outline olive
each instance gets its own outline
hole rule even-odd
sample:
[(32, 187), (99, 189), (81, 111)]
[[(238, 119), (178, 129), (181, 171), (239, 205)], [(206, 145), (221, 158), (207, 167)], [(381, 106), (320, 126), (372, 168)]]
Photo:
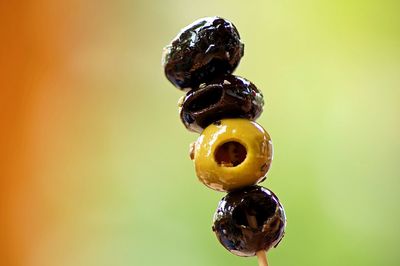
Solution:
[(273, 150), (271, 139), (267, 132), (256, 122), (245, 119), (236, 118), (234, 119), (225, 119), (215, 122), (207, 127), (198, 138), (194, 146), (193, 158), (198, 179), (204, 184), (210, 188), (219, 191), (230, 191), (247, 186), (254, 185), (264, 180), (272, 162)]
[(232, 73), (237, 66), (244, 52), (244, 45), (241, 43), (239, 34), (235, 26), (229, 21), (219, 17), (206, 17), (196, 21), (186, 27), (172, 40), (171, 44), (164, 48), (163, 59), (163, 63), (165, 74), (168, 80), (177, 87), (183, 90), (187, 90), (191, 88), (196, 88), (200, 84), (221, 75)]
[(246, 118), (252, 120), (258, 119), (262, 111), (264, 103), (262, 94), (253, 83), (243, 78), (231, 75), (227, 75), (203, 84), (199, 89), (189, 91), (180, 106), (180, 116), (183, 123), (188, 130), (200, 133), (207, 126), (216, 121), (226, 118)]
[(286, 223), (286, 217), (283, 207), (274, 193), (264, 187), (256, 186), (252, 186), (246, 188), (228, 193), (224, 198), (222, 198), (214, 215), (214, 220), (212, 229), (215, 233), (219, 241), (227, 250), (236, 255), (246, 257), (255, 255), (257, 251), (264, 250), (266, 251), (272, 247), (276, 247), (283, 237)]

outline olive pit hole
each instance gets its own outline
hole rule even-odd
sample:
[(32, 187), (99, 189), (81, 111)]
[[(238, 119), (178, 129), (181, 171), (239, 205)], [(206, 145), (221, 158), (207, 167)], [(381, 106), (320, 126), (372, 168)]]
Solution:
[(236, 141), (230, 141), (223, 144), (216, 148), (214, 155), (214, 157), (216, 161), (220, 166), (227, 167), (234, 167), (242, 163), (245, 159), (247, 155), (247, 151), (245, 147), (240, 143)]
[(276, 203), (261, 197), (256, 199), (248, 199), (245, 204), (239, 204), (235, 209), (232, 214), (232, 218), (235, 222), (235, 224), (253, 228), (260, 228), (266, 223), (268, 219), (274, 216), (276, 208)]
[(193, 96), (193, 97), (187, 107), (191, 112), (197, 112), (208, 108), (219, 102), (223, 95), (223, 91), (222, 87), (216, 86), (214, 87), (210, 87), (206, 88), (203, 90), (197, 91)]

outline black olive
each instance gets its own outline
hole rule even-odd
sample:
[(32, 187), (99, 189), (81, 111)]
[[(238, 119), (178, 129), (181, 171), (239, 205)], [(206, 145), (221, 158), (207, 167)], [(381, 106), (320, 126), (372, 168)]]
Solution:
[(183, 123), (188, 130), (196, 132), (200, 132), (209, 125), (219, 120), (227, 118), (246, 118), (252, 120), (258, 119), (263, 109), (264, 102), (262, 93), (256, 87), (253, 83), (243, 78), (231, 75), (227, 75), (202, 84), (199, 89), (189, 91), (184, 99), (180, 107), (180, 116)]
[(221, 244), (229, 251), (234, 254), (240, 256), (255, 256), (257, 251), (267, 250), (278, 245), (283, 236), (286, 223), (286, 219), (284, 210), (277, 197), (268, 189), (258, 186), (253, 186), (228, 193), (219, 203), (218, 207), (214, 216), (214, 223), (212, 228)]
[(228, 74), (232, 73), (239, 63), (244, 51), (244, 45), (241, 43), (239, 34), (236, 28), (231, 22), (219, 17), (206, 17), (196, 21), (184, 28), (172, 42), (164, 49), (163, 60), (163, 64), (166, 77), (177, 87), (183, 90), (198, 87), (199, 84), (210, 80), (222, 74)]

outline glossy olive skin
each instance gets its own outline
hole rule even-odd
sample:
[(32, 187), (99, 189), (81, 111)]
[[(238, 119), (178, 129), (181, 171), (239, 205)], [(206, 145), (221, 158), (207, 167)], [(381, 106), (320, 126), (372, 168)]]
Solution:
[(267, 189), (259, 186), (254, 186), (231, 192), (220, 201), (214, 217), (214, 223), (212, 228), (221, 244), (229, 251), (235, 255), (248, 257), (256, 255), (256, 251), (264, 250), (266, 251), (272, 247), (276, 247), (283, 237), (286, 224), (286, 217), (283, 207), (274, 193)]
[(264, 180), (272, 162), (273, 152), (273, 148), (271, 138), (267, 132), (260, 125), (253, 121), (246, 119), (236, 118), (232, 119), (223, 119), (208, 126), (201, 134), (195, 143), (193, 160), (195, 165), (196, 174), (199, 180), (208, 187), (217, 191), (230, 191), (244, 187), (254, 185)]
[(221, 75), (232, 73), (237, 66), (244, 52), (244, 45), (241, 43), (239, 34), (235, 26), (229, 21), (219, 17), (206, 17), (196, 21), (184, 28), (171, 43), (171, 44), (164, 48), (163, 59), (163, 63), (165, 74), (168, 80), (178, 88), (185, 90), (196, 88), (202, 83)]
[(246, 118), (252, 120), (256, 120), (262, 112), (264, 103), (262, 94), (253, 83), (243, 78), (231, 75), (227, 75), (206, 83), (196, 90), (189, 91), (184, 99), (180, 109), (180, 116), (183, 123), (188, 130), (201, 133), (205, 127), (216, 121), (226, 118)]

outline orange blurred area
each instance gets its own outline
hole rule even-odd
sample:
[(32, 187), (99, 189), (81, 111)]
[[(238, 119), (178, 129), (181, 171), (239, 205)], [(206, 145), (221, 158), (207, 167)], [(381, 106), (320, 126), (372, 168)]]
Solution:
[[(63, 62), (68, 55), (71, 46), (64, 41), (70, 37), (67, 24), (72, 21), (72, 12), (76, 5), (73, 1), (59, 5), (52, 1), (1, 1), (0, 6), (0, 20), (1, 28), (0, 59), (1, 86), (0, 95), (0, 120), (1, 124), (0, 139), (0, 193), (1, 211), (0, 228), (1, 232), (0, 265), (26, 265), (25, 259), (29, 251), (28, 247), (34, 246), (51, 220), (51, 214), (44, 203), (43, 198), (34, 177), (35, 160), (40, 154), (40, 150), (35, 149), (31, 134), (34, 121), (30, 120), (32, 109), (33, 100), (37, 94), (44, 93), (40, 90), (51, 89), (40, 85), (42, 78), (49, 73), (60, 73)], [(51, 108), (47, 108), (46, 112), (52, 112)]]

